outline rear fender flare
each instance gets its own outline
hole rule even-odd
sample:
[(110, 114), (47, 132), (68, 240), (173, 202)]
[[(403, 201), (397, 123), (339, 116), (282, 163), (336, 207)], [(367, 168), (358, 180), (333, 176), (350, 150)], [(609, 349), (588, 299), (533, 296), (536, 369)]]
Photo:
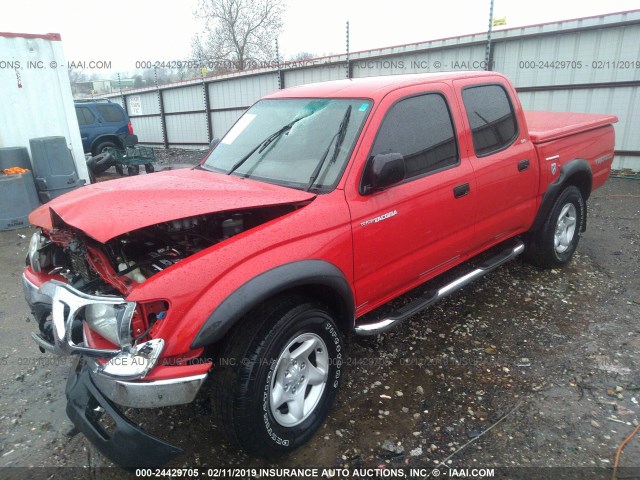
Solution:
[(546, 221), (556, 199), (561, 192), (569, 185), (575, 185), (573, 179), (580, 177), (589, 179), (584, 189), (577, 185), (583, 194), (585, 205), (583, 214), (582, 233), (586, 228), (586, 201), (590, 195), (593, 176), (589, 163), (583, 159), (573, 159), (562, 166), (558, 176), (548, 187), (543, 197), (535, 219), (530, 231), (534, 233), (539, 231), (543, 228)]
[(302, 260), (279, 266), (267, 271), (248, 281), (226, 298), (209, 316), (198, 332), (191, 345), (191, 349), (195, 349), (212, 344), (218, 341), (240, 320), (252, 310), (263, 302), (276, 295), (292, 289), (308, 287), (324, 287), (330, 289), (338, 298), (341, 304), (341, 314), (352, 329), (355, 310), (353, 293), (348, 281), (340, 269), (331, 263), (321, 260)]

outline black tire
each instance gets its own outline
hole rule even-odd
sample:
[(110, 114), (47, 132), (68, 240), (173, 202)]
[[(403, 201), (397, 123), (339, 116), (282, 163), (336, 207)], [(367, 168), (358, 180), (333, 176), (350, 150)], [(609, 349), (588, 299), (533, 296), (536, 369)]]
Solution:
[(92, 149), (92, 154), (95, 156), (106, 152), (108, 148), (121, 148), (120, 146), (115, 143), (111, 141), (103, 141), (99, 143)]
[[(584, 225), (585, 203), (580, 190), (574, 186), (568, 186), (557, 197), (546, 221), (542, 229), (533, 236), (526, 249), (525, 256), (528, 261), (539, 268), (555, 268), (564, 266), (570, 261), (578, 245), (580, 234)], [(565, 222), (561, 225), (561, 216)], [(563, 230), (567, 236), (560, 234)], [(572, 224), (573, 219), (572, 227), (567, 226)]]
[(98, 174), (103, 173), (107, 170), (114, 165), (115, 161), (113, 157), (110, 153), (103, 153), (96, 156), (92, 157), (93, 162), (92, 163), (92, 170), (94, 174)]
[(145, 171), (147, 173), (153, 173), (155, 170), (153, 164), (149, 163), (148, 163), (144, 165)]
[[(321, 426), (335, 398), (340, 381), (344, 345), (342, 336), (328, 308), (318, 302), (300, 297), (286, 297), (265, 303), (260, 310), (254, 312), (230, 334), (219, 363), (219, 372), (214, 373), (213, 400), (217, 425), (222, 426), (228, 438), (252, 455), (269, 459), (281, 458), (307, 442)], [(298, 357), (301, 361), (294, 365), (284, 357), (285, 349), (292, 352), (311, 351)], [(297, 421), (289, 405), (296, 403), (293, 398), (302, 399), (303, 408)], [(280, 408), (272, 406), (271, 397), (279, 389), (283, 396)], [(294, 386), (298, 386), (298, 396), (285, 401), (287, 388), (290, 396), (297, 392)], [(291, 369), (292, 374), (288, 377), (281, 372)], [(324, 380), (318, 380), (318, 372), (322, 372)], [(306, 373), (308, 383), (304, 383)], [(286, 421), (292, 425), (283, 425)]]
[(127, 167), (127, 174), (130, 176), (134, 176), (139, 174), (139, 170), (140, 170), (138, 165), (131, 165)]
[(116, 171), (119, 175), (124, 176), (124, 169), (123, 165), (119, 164), (117, 164), (116, 163), (115, 168)]

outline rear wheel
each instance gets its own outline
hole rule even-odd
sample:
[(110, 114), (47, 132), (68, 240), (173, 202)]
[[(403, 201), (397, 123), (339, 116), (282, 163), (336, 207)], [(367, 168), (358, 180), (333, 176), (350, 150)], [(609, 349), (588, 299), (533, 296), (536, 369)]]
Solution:
[(145, 164), (144, 163), (145, 172), (148, 173), (152, 173), (154, 172), (154, 168), (153, 164), (149, 163)]
[(284, 456), (308, 441), (322, 424), (334, 400), (340, 381), (343, 350), (344, 346), (342, 336), (330, 311), (323, 305), (307, 299), (297, 297), (278, 299), (268, 303), (248, 318), (231, 334), (219, 365), (221, 372), (215, 373), (214, 408), (218, 425), (223, 426), (228, 437), (252, 455), (273, 459)]
[(576, 186), (568, 186), (557, 198), (542, 229), (537, 233), (528, 246), (526, 256), (531, 263), (542, 268), (554, 268), (563, 266), (570, 261), (577, 247), (584, 220), (585, 204), (581, 193)]
[(120, 148), (117, 144), (112, 141), (103, 141), (98, 144), (93, 148), (92, 152), (94, 156), (96, 156), (103, 153), (107, 153), (109, 148)]
[(138, 165), (132, 165), (127, 167), (127, 172), (129, 176), (134, 176), (139, 174), (139, 170), (140, 170)]

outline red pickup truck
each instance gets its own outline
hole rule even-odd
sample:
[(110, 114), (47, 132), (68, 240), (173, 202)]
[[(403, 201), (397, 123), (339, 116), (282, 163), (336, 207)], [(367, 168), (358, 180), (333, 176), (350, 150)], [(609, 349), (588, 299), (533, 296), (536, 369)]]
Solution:
[[(614, 154), (614, 115), (524, 112), (512, 85), (505, 77), (492, 71), (392, 76), (320, 83), (281, 90), (252, 105), (198, 167), (99, 183), (78, 189), (39, 208), (29, 218), (39, 230), (32, 236), (23, 281), (26, 298), (40, 326), (33, 338), (42, 349), (77, 358), (66, 387), (68, 416), (102, 453), (122, 466), (158, 467), (182, 451), (147, 433), (124, 416), (121, 407), (151, 408), (192, 402), (207, 379), (211, 385), (199, 394), (211, 396), (217, 421), (232, 441), (258, 457), (277, 458), (304, 444), (323, 423), (340, 384), (346, 334), (368, 335), (381, 333), (520, 254), (540, 267), (559, 267), (569, 262), (586, 227), (588, 197), (607, 180)], [(378, 308), (411, 290), (411, 300), (399, 310), (383, 316)]]

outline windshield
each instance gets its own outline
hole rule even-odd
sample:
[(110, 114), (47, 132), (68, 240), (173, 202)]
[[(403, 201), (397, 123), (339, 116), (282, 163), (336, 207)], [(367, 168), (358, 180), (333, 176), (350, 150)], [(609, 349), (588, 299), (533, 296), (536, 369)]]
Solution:
[(333, 188), (339, 180), (370, 109), (371, 101), (360, 99), (267, 99), (257, 103), (247, 111), (229, 131), (208, 157), (202, 166), (209, 170), (305, 190), (327, 191)]

